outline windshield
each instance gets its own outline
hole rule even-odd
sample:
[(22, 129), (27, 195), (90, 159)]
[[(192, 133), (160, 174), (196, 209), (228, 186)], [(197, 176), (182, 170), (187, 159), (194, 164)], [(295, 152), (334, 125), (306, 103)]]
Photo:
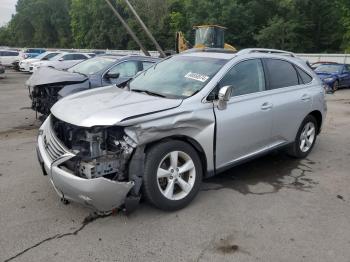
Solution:
[(203, 88), (227, 61), (223, 59), (210, 58), (204, 57), (187, 56), (183, 55), (184, 56), (175, 56), (165, 60), (151, 67), (146, 71), (137, 76), (134, 80), (130, 82), (130, 90), (136, 90), (159, 94), (169, 98), (186, 98), (191, 96)]
[(49, 52), (46, 52), (42, 53), (39, 55), (34, 58), (36, 59), (41, 59), (45, 57), (47, 55), (51, 53)]
[(102, 70), (106, 69), (116, 61), (116, 59), (111, 57), (112, 58), (104, 57), (96, 57), (84, 61), (68, 69), (69, 72), (76, 72), (88, 75), (89, 74), (95, 74), (101, 71)]
[(327, 65), (322, 65), (318, 66), (315, 70), (315, 72), (324, 73), (337, 73), (341, 72), (342, 68), (342, 65), (337, 65), (329, 64)]

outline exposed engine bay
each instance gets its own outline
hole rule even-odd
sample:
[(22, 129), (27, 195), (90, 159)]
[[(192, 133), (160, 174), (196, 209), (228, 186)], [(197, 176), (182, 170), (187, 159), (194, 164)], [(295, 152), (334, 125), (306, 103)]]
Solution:
[(29, 90), (29, 95), (32, 100), (32, 106), (31, 106), (33, 110), (40, 113), (44, 115), (49, 115), (50, 113), (50, 109), (58, 100), (59, 96), (58, 92), (64, 87), (63, 85), (59, 85), (54, 85), (34, 86), (33, 90)]
[(100, 127), (84, 128), (75, 126), (61, 121), (53, 117), (52, 122), (53, 129), (56, 135), (65, 145), (69, 149), (76, 153), (76, 157), (64, 163), (65, 167), (82, 178), (91, 179), (99, 177), (104, 177), (112, 180), (121, 181), (125, 181), (128, 179), (126, 170), (127, 170), (129, 160), (136, 146), (136, 144), (127, 136), (125, 134), (122, 127)]

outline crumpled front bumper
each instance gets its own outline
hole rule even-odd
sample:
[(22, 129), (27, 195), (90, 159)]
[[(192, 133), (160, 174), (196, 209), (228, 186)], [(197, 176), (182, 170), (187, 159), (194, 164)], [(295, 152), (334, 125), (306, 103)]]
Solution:
[[(134, 181), (124, 182), (113, 181), (102, 177), (91, 179), (87, 179), (79, 177), (74, 174), (69, 170), (61, 166), (61, 164), (75, 156), (64, 147), (51, 131), (51, 120), (49, 116), (40, 129), (38, 137), (37, 152), (39, 162), (44, 172), (50, 179), (51, 183), (59, 196), (65, 199), (82, 204), (100, 212), (107, 212), (119, 207), (124, 204), (125, 199), (128, 193), (134, 185)], [(66, 151), (57, 157), (58, 153), (53, 155), (51, 150), (59, 152)]]

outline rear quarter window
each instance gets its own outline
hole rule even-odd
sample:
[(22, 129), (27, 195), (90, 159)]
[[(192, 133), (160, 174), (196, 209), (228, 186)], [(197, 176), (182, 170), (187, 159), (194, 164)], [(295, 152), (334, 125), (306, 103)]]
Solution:
[(297, 73), (293, 65), (290, 63), (286, 61), (277, 59), (265, 59), (265, 63), (267, 68), (269, 80), (269, 84), (268, 89), (275, 89), (292, 86), (299, 85), (299, 81)]
[(307, 73), (305, 71), (298, 67), (296, 67), (297, 70), (301, 79), (303, 84), (307, 84), (311, 82), (313, 78)]

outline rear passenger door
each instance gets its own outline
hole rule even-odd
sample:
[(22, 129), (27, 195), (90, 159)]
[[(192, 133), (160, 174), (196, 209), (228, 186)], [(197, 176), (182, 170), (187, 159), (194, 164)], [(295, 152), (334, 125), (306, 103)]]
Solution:
[(297, 132), (301, 123), (308, 113), (310, 113), (312, 102), (312, 94), (311, 85), (312, 77), (307, 74), (304, 70), (286, 60), (270, 58), (272, 59), (264, 59), (264, 65), (268, 80), (267, 83), (267, 89), (273, 105), (272, 116), (272, 146), (282, 145), (294, 141)]
[(263, 66), (260, 59), (251, 59), (240, 62), (231, 68), (229, 71), (219, 83), (218, 89), (225, 86), (230, 85), (233, 87), (232, 98), (228, 101), (226, 109), (220, 111), (216, 106), (214, 110), (216, 119), (216, 168), (219, 169), (234, 164), (239, 161), (259, 153), (268, 148), (271, 140), (272, 110), (272, 104), (269, 97), (265, 95), (265, 80)]

